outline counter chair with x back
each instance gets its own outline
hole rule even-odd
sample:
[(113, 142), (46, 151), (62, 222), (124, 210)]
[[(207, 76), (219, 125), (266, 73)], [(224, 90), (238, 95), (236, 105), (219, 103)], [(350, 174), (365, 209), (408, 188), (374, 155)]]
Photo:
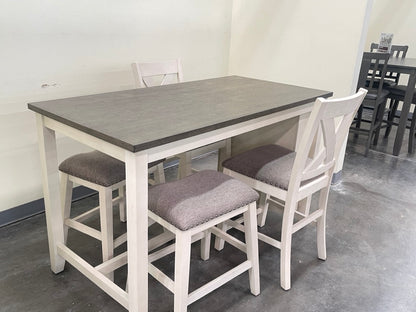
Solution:
[[(278, 145), (266, 145), (239, 154), (223, 162), (224, 173), (233, 177), (245, 183), (261, 193), (263, 199), (259, 204), (258, 214), (268, 213), (269, 202), (273, 202), (283, 208), (283, 212), (280, 241), (264, 234), (258, 233), (259, 239), (274, 247), (280, 249), (280, 283), (282, 288), (286, 290), (291, 289), (291, 279), (290, 275), (292, 235), (305, 226), (316, 221), (317, 235), (318, 259), (326, 260), (326, 243), (325, 236), (327, 203), (331, 181), (337, 158), (347, 137), (349, 128), (356, 112), (368, 92), (364, 89), (360, 89), (355, 95), (339, 99), (326, 99), (318, 98), (315, 103), (299, 145), (299, 149), (295, 152)], [(297, 210), (299, 202), (319, 191), (319, 203), (316, 210), (309, 209), (300, 214)], [(244, 229), (238, 220), (226, 221), (229, 226), (244, 231)], [(218, 236), (217, 241), (222, 240)]]

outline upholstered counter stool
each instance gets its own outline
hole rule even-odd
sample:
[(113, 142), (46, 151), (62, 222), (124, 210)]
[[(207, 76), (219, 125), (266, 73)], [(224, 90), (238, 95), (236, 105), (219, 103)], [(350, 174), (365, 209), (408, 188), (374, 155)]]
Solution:
[[(61, 193), (65, 235), (65, 245), (67, 240), (68, 229), (72, 228), (101, 241), (102, 245), (102, 254), (103, 262), (113, 257), (113, 250), (126, 241), (127, 235), (123, 234), (114, 240), (113, 233), (113, 205), (119, 204), (120, 216), (120, 221), (126, 222), (125, 203), (125, 164), (122, 162), (98, 151), (91, 152), (77, 154), (65, 160), (60, 164), (59, 169), (61, 173)], [(95, 190), (99, 192), (99, 206), (73, 218), (70, 217), (71, 211), (71, 205), (73, 182)], [(163, 167), (163, 160), (149, 164), (149, 173), (153, 173), (154, 179), (149, 181), (149, 183), (161, 183), (165, 182)], [(82, 223), (98, 211), (100, 215), (100, 231)], [(119, 195), (113, 199), (112, 191), (118, 189)], [(112, 278), (112, 273), (110, 273), (108, 278)]]
[[(243, 183), (219, 172), (207, 170), (196, 173), (181, 180), (154, 186), (149, 189), (149, 217), (153, 219), (174, 234), (176, 238), (176, 243), (149, 255), (149, 273), (171, 291), (174, 295), (174, 312), (187, 312), (187, 306), (244, 272), (248, 270), (249, 274), (250, 287), (252, 294), (258, 295), (260, 291), (256, 216), (256, 202), (259, 194)], [(191, 242), (201, 239), (201, 257), (206, 261), (209, 257), (211, 231), (247, 254), (247, 260), (210, 282), (189, 294), (188, 293)], [(245, 244), (215, 227), (218, 224), (243, 213), (245, 233)], [(174, 281), (167, 276), (154, 266), (151, 262), (175, 251), (175, 266)]]

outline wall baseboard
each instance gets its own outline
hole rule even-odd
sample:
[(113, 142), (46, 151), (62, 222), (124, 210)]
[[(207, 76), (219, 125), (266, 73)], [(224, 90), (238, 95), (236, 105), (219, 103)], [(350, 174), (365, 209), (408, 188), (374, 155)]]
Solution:
[[(44, 202), (43, 198), (37, 200), (0, 212), (0, 227), (2, 227), (25, 219), (44, 212), (45, 211)], [(73, 193), (72, 200), (74, 202), (93, 195), (97, 193), (97, 192), (91, 189), (87, 188), (83, 186), (78, 186), (73, 189)]]

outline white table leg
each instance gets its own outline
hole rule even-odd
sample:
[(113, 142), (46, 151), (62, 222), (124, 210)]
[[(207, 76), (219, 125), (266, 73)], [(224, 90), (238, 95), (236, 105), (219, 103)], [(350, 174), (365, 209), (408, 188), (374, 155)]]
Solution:
[(60, 205), (61, 205), (59, 186), (59, 175), (55, 131), (44, 127), (43, 118), (40, 114), (36, 114), (41, 166), (42, 172), (42, 179), (44, 198), (49, 248), (50, 259), (51, 263), (51, 269), (54, 273), (58, 273), (64, 270), (65, 261), (59, 254), (58, 256), (57, 244), (61, 243), (64, 244), (64, 232), (62, 212)]
[(127, 238), (128, 260), (128, 285), (129, 307), (129, 312), (148, 311), (148, 211), (148, 181), (147, 177), (148, 171), (148, 158), (147, 154), (134, 154), (130, 152), (126, 152), (125, 162), (126, 166), (126, 183), (127, 215)]

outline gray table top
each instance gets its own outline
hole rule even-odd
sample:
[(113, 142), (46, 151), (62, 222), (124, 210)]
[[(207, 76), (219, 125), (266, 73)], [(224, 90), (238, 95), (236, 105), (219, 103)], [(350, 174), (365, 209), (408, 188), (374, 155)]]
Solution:
[(332, 97), (332, 92), (235, 76), (217, 78), (174, 84), (164, 86), (129, 90), (46, 101), (27, 104), (29, 109), (130, 151), (136, 152), (200, 134), (305, 104), (313, 101), (318, 97)]

